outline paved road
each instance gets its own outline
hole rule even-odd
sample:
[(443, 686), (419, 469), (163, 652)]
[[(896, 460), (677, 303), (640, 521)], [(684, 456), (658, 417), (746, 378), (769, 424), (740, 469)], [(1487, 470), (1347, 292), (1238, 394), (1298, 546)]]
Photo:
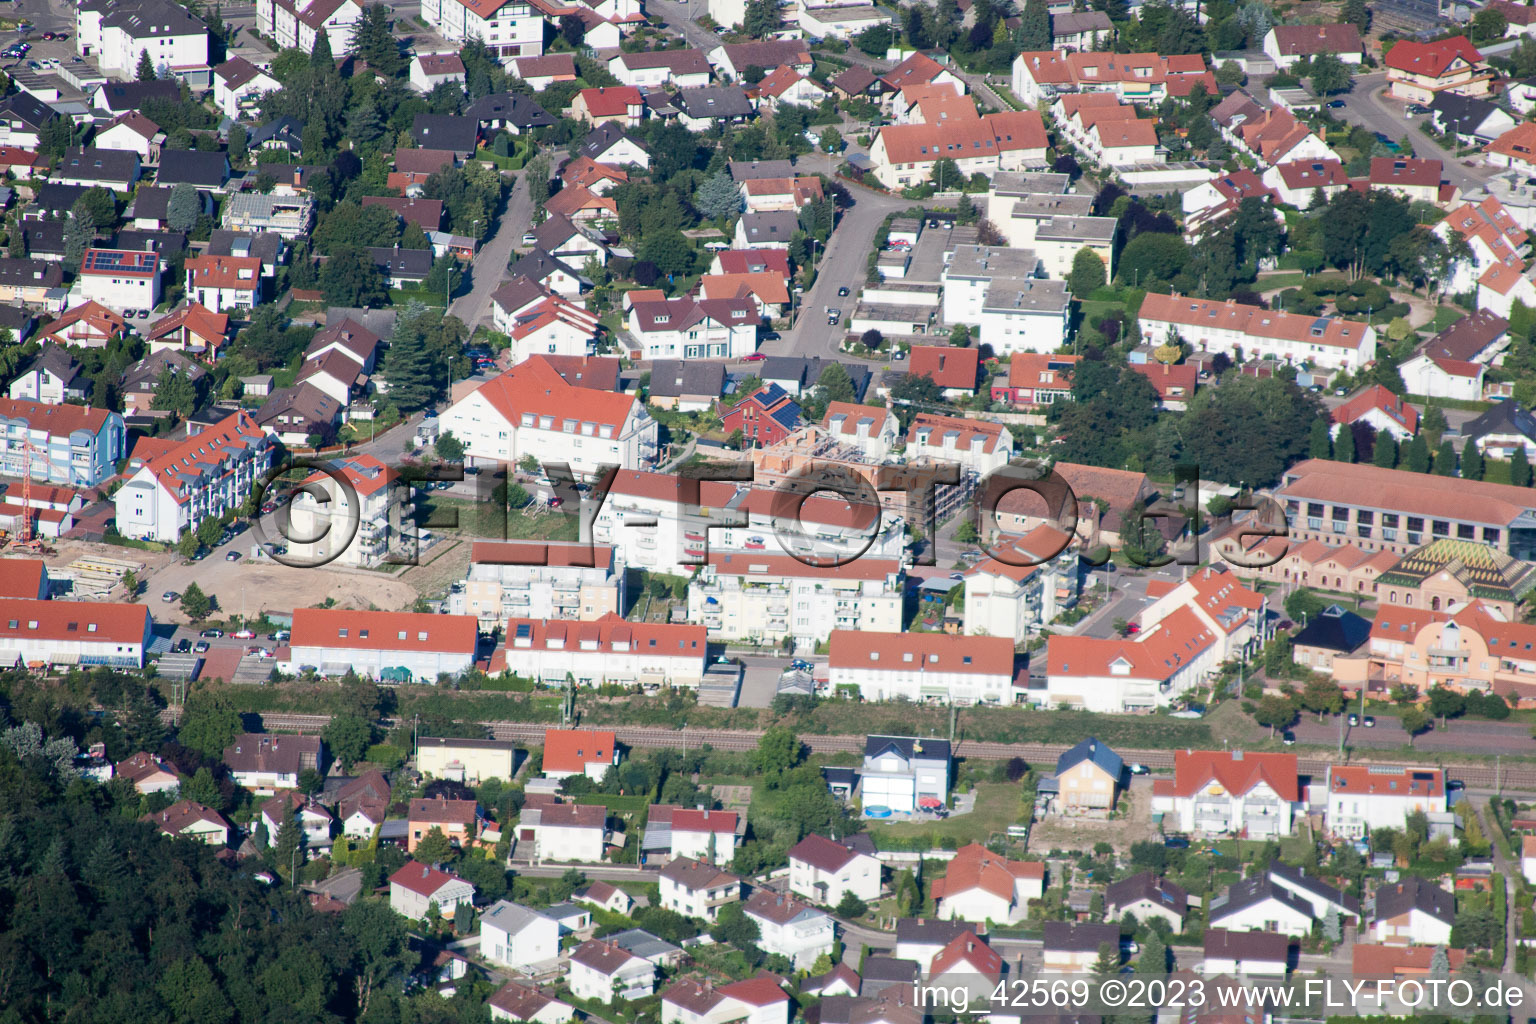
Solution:
[[(1536, 744), (1527, 725), (1472, 719), (1452, 719), (1443, 728), (1437, 720), (1431, 730), (1415, 738), (1412, 745), (1420, 751), (1477, 751), (1487, 755), (1506, 755), (1529, 756), (1536, 752)], [(1345, 743), (1354, 748), (1398, 749), (1408, 745), (1410, 741), (1397, 718), (1376, 715), (1377, 726), (1370, 728), (1345, 728)], [(1302, 715), (1292, 732), (1303, 743), (1337, 744), (1339, 730), (1337, 721), (1331, 716), (1319, 722), (1316, 715)]]
[(491, 312), (491, 295), (503, 283), (510, 256), (517, 243), (532, 225), (533, 211), (525, 173), (519, 172), (495, 233), (482, 245), (472, 264), (470, 291), (455, 298), (449, 311), (473, 330)]
[(701, 0), (686, 3), (675, 0), (646, 0), (646, 13), (659, 15), (668, 27), (679, 33), (693, 47), (705, 51), (719, 45), (721, 41), (717, 35), (700, 25), (695, 19), (707, 13), (706, 4)]
[(1443, 163), (1445, 180), (1465, 191), (1480, 185), (1497, 172), (1495, 168), (1479, 166), (1468, 167), (1416, 128), (1425, 119), (1406, 117), (1404, 102), (1386, 96), (1386, 77), (1384, 73), (1356, 76), (1353, 91), (1342, 96), (1345, 106), (1342, 112), (1345, 120), (1383, 134), (1395, 140), (1409, 139), (1417, 157), (1440, 159)]

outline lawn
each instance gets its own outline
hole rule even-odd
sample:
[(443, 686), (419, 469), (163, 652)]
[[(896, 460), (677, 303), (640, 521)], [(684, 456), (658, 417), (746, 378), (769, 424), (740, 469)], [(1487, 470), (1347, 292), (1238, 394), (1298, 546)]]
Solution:
[(1293, 273), (1266, 274), (1257, 279), (1257, 287), (1264, 291), (1277, 290), (1301, 287), (1307, 279), (1307, 274), (1298, 271)]
[(990, 836), (1002, 832), (1025, 817), (1025, 809), (1021, 804), (1022, 785), (1007, 783), (979, 783), (976, 787), (976, 807), (971, 813), (952, 816), (943, 821), (893, 822), (868, 821), (868, 831), (879, 847), (883, 839), (909, 840), (925, 836), (931, 837), (935, 846), (943, 848), (957, 848), (972, 842), (985, 843)]
[(1444, 330), (1466, 315), (1466, 311), (1454, 306), (1442, 305), (1437, 308), (1431, 326), (1434, 331), (1438, 332)]
[(435, 493), (430, 496), (422, 495), (417, 506), (426, 513), (426, 518), (420, 523), (423, 527), (444, 532), (456, 532), (483, 539), (513, 539), (575, 541), (579, 535), (579, 523), (576, 515), (549, 512), (539, 513), (507, 509), (496, 504), (452, 498)]

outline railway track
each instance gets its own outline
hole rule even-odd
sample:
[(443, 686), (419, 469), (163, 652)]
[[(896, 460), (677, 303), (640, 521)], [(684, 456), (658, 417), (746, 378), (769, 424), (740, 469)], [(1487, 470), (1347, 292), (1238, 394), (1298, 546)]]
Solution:
[[(655, 727), (615, 727), (617, 741), (634, 748), (694, 750), (706, 745), (719, 750), (742, 752), (755, 749), (762, 733), (748, 730), (678, 730)], [(1443, 765), (1470, 789), (1536, 793), (1536, 765), (1493, 765), (1447, 761)], [(962, 740), (956, 746), (956, 756), (980, 760), (1005, 760), (1018, 757), (1033, 765), (1053, 764), (1068, 744), (1016, 744)], [(269, 712), (260, 716), (266, 730), (320, 732), (330, 722), (330, 716)], [(543, 742), (546, 724), (493, 721), (482, 723), (495, 739), (538, 745)], [(863, 746), (862, 736), (803, 734), (799, 738), (816, 755), (859, 753)], [(1174, 751), (1125, 749), (1118, 752), (1129, 762), (1142, 764), (1155, 771), (1173, 770)], [(1319, 757), (1299, 757), (1298, 767), (1301, 774), (1320, 779), (1334, 761)], [(1408, 768), (1428, 765), (1355, 757), (1348, 763)], [(382, 724), (391, 729), (400, 723), (397, 719), (384, 719)]]

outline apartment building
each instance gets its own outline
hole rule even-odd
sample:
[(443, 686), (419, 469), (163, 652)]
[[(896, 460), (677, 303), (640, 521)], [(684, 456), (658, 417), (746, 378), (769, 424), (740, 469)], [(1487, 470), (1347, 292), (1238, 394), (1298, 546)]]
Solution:
[(1056, 123), (1069, 141), (1094, 162), (1111, 167), (1125, 167), (1161, 161), (1154, 121), (1141, 119), (1138, 110), (1110, 93), (1091, 92), (1060, 96), (1051, 107)]
[(905, 699), (915, 702), (963, 704), (1013, 704), (1014, 644), (1010, 637), (967, 637), (928, 633), (868, 632), (835, 629), (830, 635), (829, 679), (833, 687), (854, 686), (865, 700)]
[(634, 396), (572, 385), (546, 357), (533, 356), (454, 402), (440, 417), (440, 430), (453, 433), (465, 446), (468, 465), (515, 463), (530, 455), (544, 464), (565, 462), (578, 477), (593, 478), (604, 465), (633, 471), (655, 461), (659, 427)]
[(370, 611), (332, 608), (299, 608), (294, 610), (289, 662), (292, 672), (309, 665), (325, 676), (340, 676), (350, 671), (379, 681), (433, 683), (443, 676), (457, 677), (474, 663), (478, 642), (477, 622), (472, 616)]
[(1413, 813), (1435, 814), (1446, 811), (1446, 790), (1443, 770), (1436, 768), (1401, 768), (1389, 766), (1364, 766), (1332, 765), (1327, 772), (1327, 802), (1325, 818), (1328, 831), (1347, 839), (1359, 839), (1380, 828), (1402, 829), (1408, 816)]
[(705, 625), (711, 639), (777, 642), (780, 637), (791, 636), (801, 645), (824, 642), (834, 629), (899, 632), (903, 620), (904, 574), (900, 561), (862, 558), (843, 565), (811, 566), (789, 555), (748, 552), (713, 553), (689, 588), (689, 620)]
[(1047, 642), (1047, 685), (1040, 703), (1104, 712), (1143, 711), (1172, 705), (1180, 695), (1203, 684), (1222, 662), (1215, 632), (1186, 607), (1179, 608), (1157, 624), (1131, 637), (1051, 636)]
[(1032, 167), (1046, 167), (1049, 142), (1039, 112), (1031, 110), (986, 114), (974, 120), (936, 124), (888, 125), (878, 129), (869, 153), (875, 177), (888, 188), (898, 189), (930, 181), (935, 164), (943, 158), (954, 161), (963, 179), (977, 173), (989, 176), (1001, 171), (1017, 171)]
[(1164, 55), (1156, 53), (1080, 53), (1057, 50), (1019, 53), (1012, 66), (1012, 90), (1027, 104), (1049, 103), (1061, 93), (1100, 91), (1113, 93), (1120, 100), (1158, 104), (1167, 96), (1186, 97), (1197, 82), (1205, 86), (1209, 95), (1217, 95), (1218, 91), (1213, 74), (1200, 54)]
[(0, 475), (18, 480), (29, 473), (32, 479), (47, 483), (79, 487), (98, 485), (116, 472), (116, 463), (126, 455), (126, 428), (121, 415), (109, 410), (12, 398), (0, 398)]
[(40, 600), (30, 598), (0, 598), (0, 667), (24, 669), (30, 666), (100, 666), (142, 669), (145, 653), (152, 640), (152, 624), (148, 607), (132, 604)]
[(251, 310), (261, 303), (263, 292), (263, 264), (261, 258), (253, 256), (225, 256), (204, 255), (190, 258), (184, 262), (186, 294), (215, 313), (231, 310)]
[(141, 441), (134, 454), (140, 466), (114, 496), (117, 528), (124, 536), (170, 543), (211, 516), (216, 517), (243, 504), (256, 484), (271, 467), (275, 443), (246, 412), (240, 410), (212, 427), (177, 443), (148, 445)]
[(990, 346), (1001, 356), (1017, 351), (1052, 352), (1060, 348), (1067, 331), (1071, 297), (1062, 280), (1044, 280), (1042, 262), (1033, 250), (972, 245), (958, 246), (942, 274), (944, 319), (948, 324), (962, 323), (977, 327), (979, 343)]
[(401, 505), (407, 498), (396, 473), (372, 455), (353, 455), (334, 460), (329, 467), (336, 476), (318, 470), (306, 479), (287, 509), (292, 532), (288, 535), (289, 556), (307, 564), (322, 565), (334, 563), (367, 568), (381, 563), (400, 538)]
[(421, 7), (421, 17), (448, 42), (465, 42), (471, 39), (479, 39), (498, 57), (504, 66), (511, 66), (518, 57), (539, 57), (543, 51), (544, 20), (541, 13), (524, 0), (424, 0)]
[(820, 426), (828, 434), (857, 449), (874, 463), (883, 461), (900, 438), (899, 421), (891, 410), (847, 402), (834, 401), (828, 403)]
[(1139, 312), (1142, 342), (1159, 346), (1171, 338), (1181, 339), (1203, 349), (1237, 358), (1239, 348), (1244, 359), (1275, 358), (1285, 362), (1353, 372), (1375, 359), (1376, 333), (1372, 325), (1330, 317), (1312, 317), (1240, 304), (1234, 301), (1218, 302), (1171, 294), (1149, 293)]
[(1076, 552), (1071, 549), (1071, 537), (1048, 526), (1039, 526), (1028, 535), (1003, 546), (993, 546), (994, 553), (964, 572), (964, 630), (965, 635), (1006, 637), (1018, 642), (1026, 640), (1031, 632), (1053, 621), (1057, 615), (1075, 602), (1080, 588)]
[(620, 472), (594, 522), (593, 536), (596, 543), (611, 544), (627, 566), (684, 576), (707, 562), (710, 553), (778, 553), (791, 549), (817, 555), (899, 560), (905, 549), (905, 530), (900, 515), (879, 516), (875, 508), (818, 493), (800, 504), (798, 492), (773, 489), (801, 466), (801, 459), (772, 457), (775, 449), (758, 452), (766, 461), (756, 459), (755, 487), (728, 481), (689, 481), (670, 474)]
[(455, 584), (447, 599), (451, 613), (477, 616), (483, 630), (490, 632), (510, 618), (592, 621), (625, 610), (625, 567), (611, 546), (556, 542), (503, 542), (474, 540), (467, 578), (462, 584)]
[(1175, 751), (1175, 779), (1154, 785), (1153, 809), (1173, 817), (1179, 831), (1264, 838), (1291, 835), (1295, 808), (1300, 799), (1297, 759), (1293, 754), (1261, 754), (1239, 751)]
[(190, 85), (205, 88), (210, 84), (209, 37), (206, 25), (182, 7), (167, 0), (135, 0), (125, 3), (114, 0), (89, 0), (79, 8), (76, 37), (77, 52), (82, 56), (91, 57), (102, 71), (128, 80), (134, 77), (141, 55), (147, 53), (158, 74), (187, 79)]
[(224, 207), (222, 218), (224, 228), (235, 231), (256, 233), (269, 231), (291, 239), (307, 234), (314, 220), (314, 201), (307, 195), (298, 194), (292, 195), (268, 194), (241, 191), (229, 197)]
[(538, 861), (597, 863), (602, 861), (608, 840), (606, 809), (598, 805), (559, 803), (524, 808), (518, 822), (519, 843), (531, 842), (533, 860)]
[(552, 619), (509, 618), (506, 623), (505, 646), (492, 658), (492, 670), (509, 669), (521, 675), (554, 684), (563, 683), (569, 674), (579, 685), (592, 686), (614, 683), (697, 688), (707, 667), (707, 634), (703, 625), (628, 622), (612, 612), (587, 623)]
[(1216, 655), (1220, 660), (1229, 660), (1245, 653), (1251, 655), (1269, 639), (1267, 598), (1262, 594), (1245, 588), (1234, 574), (1222, 567), (1208, 566), (1189, 575), (1186, 579), (1159, 595), (1136, 617), (1143, 630), (1153, 628), (1170, 615), (1184, 609), (1192, 611), (1199, 622), (1215, 637)]
[(1007, 426), (980, 420), (929, 413), (917, 413), (907, 433), (906, 452), (909, 461), (921, 457), (940, 463), (950, 463), (960, 465), (962, 473), (981, 478), (1006, 465), (1013, 454), (1013, 437)]
[(1273, 495), (1286, 510), (1291, 546), (1315, 539), (1331, 545), (1349, 543), (1366, 550), (1404, 554), (1434, 540), (1445, 538), (1480, 542), (1523, 561), (1536, 561), (1536, 520), (1527, 489), (1489, 482), (1424, 475), (1406, 471), (1312, 459), (1287, 469)]
[(92, 247), (85, 250), (79, 272), (79, 291), (82, 297), (116, 310), (138, 308), (151, 309), (160, 302), (160, 256), (153, 252), (96, 248)]

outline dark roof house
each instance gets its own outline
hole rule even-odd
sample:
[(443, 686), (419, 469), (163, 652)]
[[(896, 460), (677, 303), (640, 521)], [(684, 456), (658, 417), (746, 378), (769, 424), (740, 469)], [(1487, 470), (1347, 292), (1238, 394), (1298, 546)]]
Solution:
[(172, 185), (185, 182), (192, 184), (201, 189), (220, 189), (228, 182), (230, 175), (230, 164), (225, 154), (218, 152), (178, 150), (163, 150), (156, 180), (159, 185)]

